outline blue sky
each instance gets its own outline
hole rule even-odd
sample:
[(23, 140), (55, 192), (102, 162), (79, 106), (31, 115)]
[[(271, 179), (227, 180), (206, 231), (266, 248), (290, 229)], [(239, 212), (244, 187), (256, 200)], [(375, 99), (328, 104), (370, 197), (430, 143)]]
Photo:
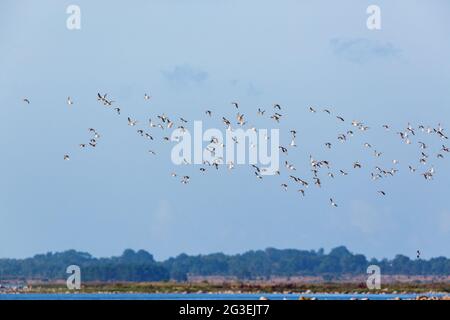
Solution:
[[(450, 117), (450, 26), (448, 1), (210, 1), (135, 1), (131, 2), (89, 1), (7, 1), (0, 2), (0, 244), (0, 257), (23, 257), (43, 252), (75, 248), (100, 256), (119, 255), (125, 248), (146, 249), (161, 259), (184, 252), (191, 254), (217, 252), (235, 253), (268, 247), (314, 249), (346, 245), (352, 251), (376, 257), (391, 257), (398, 252), (412, 257), (419, 248), (425, 258), (441, 255), (450, 256), (449, 159), (431, 161), (436, 170), (435, 180), (428, 182), (418, 175), (408, 174), (407, 163), (418, 167), (417, 146), (404, 146), (394, 132), (406, 128), (407, 123), (448, 126)], [(256, 119), (257, 107), (270, 110), (272, 103), (281, 103), (285, 117), (281, 126), (281, 140), (289, 144), (289, 129), (298, 130), (297, 149), (289, 156), (303, 175), (307, 175), (309, 153), (352, 172), (349, 176), (326, 184), (322, 191), (311, 187), (306, 198), (301, 200), (293, 187), (284, 193), (279, 185), (287, 180), (284, 176), (257, 181), (249, 167), (239, 167), (231, 173), (221, 170), (201, 176), (197, 167), (175, 168), (170, 159), (170, 146), (160, 141), (151, 144), (141, 139), (125, 120), (128, 115), (143, 122), (162, 113), (201, 121), (207, 108), (216, 114), (205, 126), (222, 128), (218, 116), (234, 117), (230, 101), (239, 101), (243, 113)], [(348, 120), (359, 120), (374, 128), (329, 152), (322, 145), (329, 140), (338, 145), (336, 138), (346, 127), (322, 114), (312, 115), (306, 110), (310, 105), (330, 108)], [(357, 160), (372, 168), (376, 160), (360, 146), (367, 141), (383, 152), (382, 164), (389, 166), (390, 159), (400, 159), (400, 170), (398, 177), (374, 183), (368, 178), (369, 171), (353, 172), (350, 165)], [(381, 7), (382, 30), (371, 31), (366, 28), (366, 7), (375, 3)], [(68, 30), (66, 9), (72, 3), (81, 7), (81, 30)], [(120, 117), (102, 106), (95, 99), (97, 92), (107, 92), (123, 110)], [(96, 150), (79, 150), (76, 145), (89, 139), (88, 127), (95, 127), (102, 136)], [(186, 186), (169, 176), (172, 171), (191, 174), (191, 182)], [(442, 143), (434, 136), (425, 138), (434, 149), (427, 151), (434, 155)], [(271, 128), (272, 121), (255, 120), (255, 126)], [(339, 208), (330, 208), (328, 201), (331, 195), (339, 204)], [(393, 132), (385, 133), (380, 127), (389, 122)], [(385, 189), (389, 196), (382, 198), (376, 194), (377, 189)], [(144, 92), (153, 96), (151, 102), (143, 101)], [(148, 148), (158, 151), (157, 157), (149, 157)], [(66, 97), (71, 96), (75, 104), (68, 108)], [(70, 162), (61, 159), (67, 152), (72, 156)], [(24, 97), (30, 98), (30, 106), (21, 102)]]

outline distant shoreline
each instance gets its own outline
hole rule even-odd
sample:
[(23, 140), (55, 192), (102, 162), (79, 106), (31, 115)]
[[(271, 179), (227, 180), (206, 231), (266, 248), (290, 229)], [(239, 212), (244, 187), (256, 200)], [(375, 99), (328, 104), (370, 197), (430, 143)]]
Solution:
[(408, 282), (383, 283), (380, 289), (369, 290), (364, 283), (350, 282), (302, 283), (282, 283), (258, 281), (235, 281), (213, 282), (204, 281), (198, 282), (124, 282), (108, 283), (90, 282), (82, 283), (81, 290), (68, 290), (63, 281), (48, 283), (30, 283), (1, 285), (0, 293), (29, 294), (60, 294), (73, 293), (96, 294), (198, 294), (295, 294), (299, 295), (310, 294), (415, 294), (450, 295), (450, 282), (430, 282), (426, 283)]
[(311, 284), (335, 282), (348, 282), (365, 283), (373, 267), (377, 269), (383, 283), (410, 282), (450, 283), (450, 259), (441, 257), (424, 260), (420, 258), (412, 259), (399, 254), (391, 260), (385, 259), (380, 260), (368, 259), (362, 254), (354, 254), (342, 245), (327, 253), (322, 249), (317, 250), (281, 249), (270, 248), (231, 255), (216, 253), (204, 255), (191, 255), (183, 254), (161, 261), (156, 261), (152, 254), (144, 250), (125, 249), (121, 256), (105, 258), (96, 258), (88, 253), (71, 250), (60, 252), (51, 252), (24, 259), (0, 259), (0, 282), (18, 279), (32, 285), (45, 281), (52, 283), (62, 279), (63, 285), (68, 276), (68, 268), (74, 267), (79, 270), (84, 283), (97, 281), (98, 283), (143, 282), (202, 282), (215, 283), (247, 281), (258, 284), (264, 283)]

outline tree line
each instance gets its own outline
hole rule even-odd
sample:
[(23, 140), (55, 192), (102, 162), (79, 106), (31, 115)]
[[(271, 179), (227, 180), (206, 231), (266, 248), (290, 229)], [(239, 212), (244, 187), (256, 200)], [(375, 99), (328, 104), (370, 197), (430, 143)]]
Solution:
[(134, 282), (155, 281), (186, 281), (191, 276), (215, 276), (234, 277), (238, 279), (268, 279), (275, 276), (287, 277), (298, 276), (321, 276), (333, 278), (343, 275), (357, 275), (366, 274), (367, 267), (374, 264), (380, 266), (382, 274), (411, 275), (450, 275), (450, 259), (443, 257), (433, 258), (429, 260), (413, 259), (403, 255), (397, 255), (392, 260), (384, 259), (380, 260), (374, 259), (368, 260), (363, 254), (352, 254), (344, 245), (333, 249), (327, 254), (322, 249), (315, 251), (288, 249), (281, 250), (270, 248), (233, 255), (228, 255), (221, 253), (202, 255), (193, 255), (182, 254), (164, 261), (156, 261), (151, 254), (143, 250), (136, 251), (129, 249), (125, 250), (121, 256), (106, 258), (96, 258), (87, 253), (70, 250), (65, 252), (40, 254), (24, 259), (0, 259), (0, 280), (18, 279), (27, 280), (31, 279), (52, 281), (67, 278), (66, 269), (69, 265), (77, 265), (81, 268), (83, 281), (130, 281)]

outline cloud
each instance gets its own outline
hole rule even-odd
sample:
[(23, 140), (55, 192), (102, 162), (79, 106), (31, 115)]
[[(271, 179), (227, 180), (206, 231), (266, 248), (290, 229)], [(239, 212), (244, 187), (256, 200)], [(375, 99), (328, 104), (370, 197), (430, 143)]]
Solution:
[(344, 39), (342, 38), (335, 38), (330, 40), (330, 44), (334, 54), (339, 57), (354, 63), (363, 63), (378, 59), (383, 59), (396, 57), (401, 52), (392, 43), (386, 42), (385, 43), (363, 38)]
[(208, 73), (202, 70), (193, 67), (187, 64), (182, 65), (177, 65), (170, 71), (162, 71), (164, 78), (170, 82), (173, 86), (178, 87), (187, 87), (193, 85), (198, 85), (205, 82), (209, 77)]

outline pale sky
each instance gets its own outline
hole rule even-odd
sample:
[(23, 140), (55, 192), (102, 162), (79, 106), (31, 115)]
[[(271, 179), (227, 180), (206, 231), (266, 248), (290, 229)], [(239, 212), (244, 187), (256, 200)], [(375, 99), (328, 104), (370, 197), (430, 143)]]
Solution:
[[(450, 172), (450, 155), (441, 161), (435, 157), (444, 142), (434, 136), (414, 137), (412, 146), (405, 145), (395, 133), (411, 125), (450, 126), (450, 3), (446, 1), (239, 1), (235, 0), (153, 1), (25, 1), (0, 1), (0, 257), (25, 257), (44, 252), (72, 249), (86, 251), (96, 256), (118, 255), (126, 248), (149, 250), (158, 260), (184, 252), (190, 254), (218, 252), (235, 253), (268, 247), (329, 250), (340, 245), (370, 257), (392, 257), (399, 252), (412, 257), (419, 248), (423, 258), (441, 255), (450, 256), (450, 209), (448, 203)], [(274, 103), (282, 105), (284, 117), (279, 127), (282, 142), (288, 145), (291, 128), (298, 130), (296, 150), (290, 151), (289, 160), (297, 165), (297, 174), (309, 178), (309, 155), (332, 161), (334, 173), (344, 167), (350, 174), (331, 181), (323, 172), (323, 189), (311, 186), (303, 200), (286, 174), (257, 181), (249, 166), (238, 167), (233, 171), (209, 169), (203, 176), (196, 166), (175, 167), (170, 160), (171, 145), (160, 140), (148, 143), (126, 124), (128, 115), (144, 124), (163, 112), (174, 119), (205, 120), (204, 126), (224, 129), (220, 117), (235, 118), (231, 101), (239, 101), (241, 111), (258, 128), (272, 128), (274, 121), (257, 119), (256, 111), (259, 106), (270, 114)], [(397, 177), (371, 182), (369, 173), (376, 164), (391, 168), (391, 159), (399, 159)], [(343, 144), (338, 143), (336, 135), (349, 129), (351, 120), (362, 121), (372, 128)], [(371, 3), (381, 7), (381, 30), (368, 30), (366, 9)], [(66, 7), (72, 4), (81, 7), (81, 30), (68, 30)], [(97, 102), (96, 92), (107, 93), (123, 109), (120, 117)], [(96, 128), (101, 137), (95, 149), (80, 150), (77, 144), (89, 141), (89, 127)], [(319, 111), (315, 116), (307, 111), (310, 104), (319, 110), (328, 107), (346, 119), (345, 125)], [(430, 161), (426, 167), (418, 164), (420, 139), (426, 139)], [(433, 182), (407, 170), (410, 163), (422, 172), (434, 165), (436, 173)], [(190, 184), (184, 185), (169, 175), (173, 171), (191, 176)], [(361, 145), (370, 142), (384, 156), (378, 160)], [(354, 160), (364, 164), (361, 172), (352, 169)], [(387, 123), (393, 127), (390, 133), (384, 132), (380, 126)], [(337, 209), (328, 205), (330, 196), (340, 205)], [(203, 112), (208, 109), (213, 111), (213, 118), (208, 120)], [(337, 147), (327, 151), (323, 144), (328, 141)], [(287, 193), (280, 186), (284, 181), (290, 184)], [(65, 102), (69, 95), (75, 103), (69, 107)], [(376, 193), (381, 188), (387, 192), (386, 198)], [(144, 92), (152, 96), (151, 101), (144, 101)], [(158, 155), (151, 157), (147, 149), (154, 149)], [(63, 154), (70, 154), (71, 161), (63, 161)], [(32, 102), (29, 106), (21, 100), (26, 97)]]

